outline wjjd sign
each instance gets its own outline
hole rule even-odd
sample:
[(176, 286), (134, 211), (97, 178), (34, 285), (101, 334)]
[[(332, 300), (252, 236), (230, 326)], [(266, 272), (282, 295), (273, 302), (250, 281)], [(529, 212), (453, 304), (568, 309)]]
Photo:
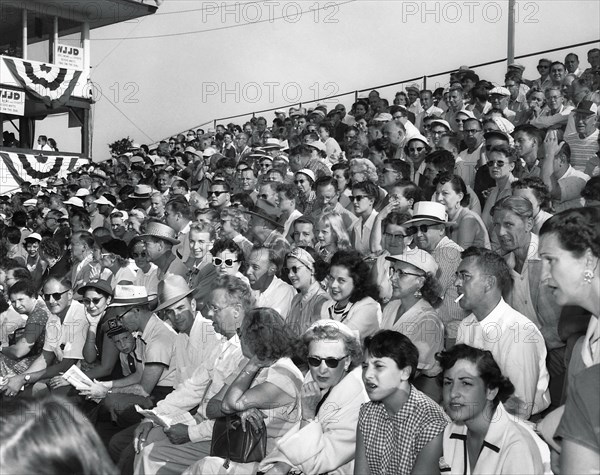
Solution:
[(55, 63), (57, 66), (74, 69), (82, 71), (83, 69), (83, 56), (84, 52), (83, 48), (76, 47), (59, 44), (57, 44), (56, 51), (56, 58)]
[(2, 88), (0, 86), (0, 113), (8, 114), (12, 115), (23, 116), (25, 107), (25, 95), (24, 91), (18, 91), (10, 89)]
[(88, 163), (88, 159), (77, 155), (53, 154), (46, 152), (30, 152), (8, 151), (11, 149), (4, 149), (0, 151), (0, 194), (8, 193), (17, 189), (22, 182), (27, 181), (36, 184), (40, 183), (45, 184), (48, 178), (57, 176), (64, 177), (70, 172)]

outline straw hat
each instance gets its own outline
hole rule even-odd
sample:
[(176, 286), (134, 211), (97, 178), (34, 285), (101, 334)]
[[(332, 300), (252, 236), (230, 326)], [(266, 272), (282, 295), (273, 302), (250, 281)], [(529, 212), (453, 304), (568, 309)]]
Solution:
[(141, 238), (148, 237), (153, 237), (161, 239), (172, 244), (179, 244), (180, 242), (176, 237), (176, 233), (174, 229), (164, 224), (157, 222), (151, 222), (147, 224), (146, 233), (140, 236)]
[(159, 305), (154, 311), (158, 311), (168, 307), (188, 296), (194, 291), (189, 287), (184, 277), (179, 275), (169, 274), (158, 284), (158, 301)]
[(427, 252), (418, 248), (412, 249), (408, 248), (405, 252), (399, 255), (390, 256), (386, 257), (386, 260), (391, 261), (398, 261), (405, 262), (427, 273), (429, 273), (435, 276), (439, 268), (433, 257)]
[(115, 289), (113, 299), (109, 307), (114, 307), (135, 306), (147, 304), (149, 302), (147, 290), (144, 286), (128, 285), (117, 285)]

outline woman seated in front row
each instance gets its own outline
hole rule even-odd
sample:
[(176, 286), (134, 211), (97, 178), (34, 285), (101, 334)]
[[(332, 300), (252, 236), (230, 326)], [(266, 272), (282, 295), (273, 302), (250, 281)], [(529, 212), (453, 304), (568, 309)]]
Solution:
[(302, 390), (302, 420), (299, 429), (295, 427), (280, 440), (275, 449), (261, 463), (259, 469), (267, 475), (279, 475), (299, 471), (305, 474), (345, 474), (353, 472), (356, 435), (356, 427), (360, 406), (369, 400), (363, 385), (360, 365), (362, 358), (362, 350), (358, 332), (341, 323), (330, 320), (318, 320), (304, 334), (302, 338), (306, 346), (309, 368)]
[[(299, 424), (301, 417), (300, 392), (303, 376), (290, 358), (298, 353), (298, 345), (291, 331), (287, 328), (283, 319), (275, 310), (263, 306), (249, 311), (244, 317), (240, 333), (242, 351), (248, 361), (232, 383), (223, 387), (207, 404), (207, 416), (212, 419), (233, 414), (239, 415), (247, 430), (259, 429), (264, 421), (267, 433), (266, 454), (274, 449), (279, 439), (291, 429)], [(210, 456), (203, 459), (188, 468), (184, 473), (188, 475), (221, 473), (225, 462), (223, 458)], [(227, 473), (256, 473), (257, 462), (244, 464), (231, 462)]]
[[(443, 458), (440, 462), (441, 473), (462, 474), (526, 474), (535, 475), (544, 473), (544, 466), (538, 443), (544, 443), (523, 423), (518, 422), (506, 412), (503, 403), (514, 393), (514, 386), (502, 373), (490, 352), (459, 344), (437, 356), (443, 371), (443, 397), (445, 410), (453, 421), (444, 431), (443, 448)], [(549, 465), (549, 452), (544, 457)]]

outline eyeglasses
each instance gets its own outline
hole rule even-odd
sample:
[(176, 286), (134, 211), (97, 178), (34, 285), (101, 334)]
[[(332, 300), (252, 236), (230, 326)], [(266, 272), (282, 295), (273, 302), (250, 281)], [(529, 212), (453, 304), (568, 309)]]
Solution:
[(98, 305), (102, 300), (105, 297), (100, 297), (98, 298), (94, 298), (90, 299), (88, 298), (84, 298), (83, 297), (82, 302), (84, 306), (90, 306), (92, 303), (94, 306), (98, 306)]
[(320, 366), (322, 361), (325, 361), (327, 368), (337, 368), (341, 361), (348, 357), (348, 355), (339, 358), (331, 357), (323, 358), (315, 356), (308, 356), (308, 362), (310, 366), (316, 367)]
[(363, 200), (361, 199), (369, 198), (369, 196), (363, 195), (352, 195), (348, 197), (351, 202), (359, 201)]
[(232, 258), (226, 259), (222, 259), (217, 257), (213, 257), (213, 265), (218, 267), (222, 265), (224, 262), (226, 267), (232, 267), (234, 262), (238, 262), (238, 260), (230, 259)]
[(132, 253), (132, 256), (134, 259), (142, 257), (144, 258), (147, 257), (147, 253), (145, 252), (141, 252), (139, 253)]
[(48, 294), (44, 293), (43, 296), (44, 300), (47, 302), (49, 302), (52, 297), (55, 301), (59, 301), (65, 293), (66, 293), (70, 290), (66, 290), (62, 292), (57, 292)]
[(425, 147), (418, 147), (414, 148), (409, 148), (408, 151), (409, 153), (414, 152), (412, 153), (416, 152), (417, 153), (422, 151)]
[(207, 194), (208, 196), (212, 195), (216, 195), (214, 196), (218, 197), (224, 193), (228, 193), (225, 191), (208, 191)]
[(465, 129), (462, 131), (466, 134), (475, 134), (481, 132), (481, 130), (479, 129)]
[(397, 242), (402, 240), (406, 238), (408, 236), (404, 234), (396, 234), (388, 233), (384, 233), (383, 236), (389, 240)]
[(300, 269), (302, 268), (306, 268), (306, 266), (294, 266), (290, 267), (284, 267), (282, 270), (283, 275), (288, 275), (290, 271), (294, 274), (298, 274)]
[(404, 275), (410, 275), (414, 276), (423, 277), (423, 274), (420, 274), (407, 272), (401, 269), (390, 266), (389, 271), (389, 278), (394, 278), (392, 277), (397, 276), (399, 278), (403, 276)]
[(493, 167), (502, 168), (505, 164), (505, 162), (501, 160), (490, 160), (487, 162), (488, 166), (489, 167)]
[(407, 229), (407, 235), (412, 235), (417, 234), (418, 230), (419, 231), (424, 234), (427, 233), (431, 226), (432, 225), (421, 224), (423, 225), (417, 226), (413, 226)]

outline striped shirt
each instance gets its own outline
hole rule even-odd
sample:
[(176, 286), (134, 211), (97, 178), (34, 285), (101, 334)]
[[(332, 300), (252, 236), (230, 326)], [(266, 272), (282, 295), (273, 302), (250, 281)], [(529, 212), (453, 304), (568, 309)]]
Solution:
[(574, 169), (587, 174), (590, 176), (595, 176), (599, 174), (596, 156), (596, 153), (599, 149), (598, 142), (599, 131), (595, 129), (594, 133), (583, 139), (580, 138), (578, 133), (572, 133), (565, 136), (564, 138), (570, 147), (571, 151), (571, 165)]

